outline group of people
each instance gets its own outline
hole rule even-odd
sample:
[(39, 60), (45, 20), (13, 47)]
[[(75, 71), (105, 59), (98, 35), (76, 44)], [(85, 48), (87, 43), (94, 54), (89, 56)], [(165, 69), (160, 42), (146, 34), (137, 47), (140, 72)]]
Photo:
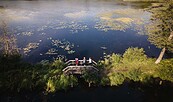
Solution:
[[(82, 65), (91, 65), (92, 64), (92, 60), (90, 56), (88, 60), (86, 60), (86, 58), (84, 56), (82, 61)], [(75, 64), (76, 64), (76, 66), (79, 65), (79, 61), (78, 58), (75, 58)], [(87, 61), (88, 61), (88, 62)]]

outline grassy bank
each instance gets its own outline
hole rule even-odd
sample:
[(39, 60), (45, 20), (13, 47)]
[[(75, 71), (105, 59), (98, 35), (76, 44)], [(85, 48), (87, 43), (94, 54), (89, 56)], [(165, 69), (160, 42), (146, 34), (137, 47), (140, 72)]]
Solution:
[(173, 63), (173, 59), (167, 59), (163, 60), (160, 64), (156, 64), (154, 63), (156, 59), (152, 58), (148, 58), (145, 54), (144, 50), (141, 48), (142, 49), (136, 48), (128, 48), (122, 56), (117, 54), (114, 54), (106, 56), (104, 60), (100, 61), (100, 65), (102, 68), (101, 74), (102, 78), (101, 83), (104, 85), (112, 85), (110, 86), (116, 85), (120, 85), (126, 80), (130, 80), (136, 82), (146, 83), (146, 84), (151, 82), (153, 78), (158, 78), (160, 79), (160, 83), (159, 84), (161, 85), (163, 80), (173, 82)]
[[(117, 86), (122, 84), (126, 81), (128, 80), (136, 82), (138, 82), (146, 84), (151, 83), (155, 84), (162, 85), (164, 80), (171, 82), (173, 82), (173, 59), (167, 59), (163, 60), (160, 64), (156, 64), (154, 63), (156, 59), (150, 58), (147, 57), (143, 49), (135, 48), (128, 48), (123, 55), (114, 54), (106, 56), (104, 60), (99, 61), (98, 67), (100, 71), (99, 73), (88, 73), (87, 70), (85, 74), (81, 76), (89, 85), (104, 85)], [(1, 68), (0, 73), (0, 86), (1, 92), (5, 91), (10, 90), (14, 92), (27, 91), (31, 91), (38, 90), (43, 91), (47, 93), (54, 92), (58, 90), (67, 90), (68, 88), (76, 86), (78, 84), (78, 80), (76, 76), (70, 75), (68, 76), (63, 74), (62, 69), (66, 66), (63, 61), (59, 60), (55, 60), (52, 62), (47, 61), (43, 61), (37, 64), (32, 64), (26, 63), (21, 61), (19, 56), (9, 57), (2, 57), (1, 55), (0, 68)], [(154, 83), (153, 79), (159, 79), (159, 83)]]

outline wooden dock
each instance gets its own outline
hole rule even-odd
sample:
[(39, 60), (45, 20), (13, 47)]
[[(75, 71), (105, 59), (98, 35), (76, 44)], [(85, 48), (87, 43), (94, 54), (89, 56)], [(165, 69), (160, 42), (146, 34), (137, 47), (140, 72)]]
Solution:
[(92, 59), (92, 63), (89, 64), (88, 62), (90, 61), (86, 60), (86, 63), (83, 63), (83, 60), (78, 60), (78, 65), (76, 65), (75, 60), (70, 60), (66, 62), (67, 66), (67, 67), (62, 70), (65, 74), (69, 75), (70, 74), (83, 74), (87, 71), (93, 71), (98, 72), (99, 71), (95, 66), (98, 64), (93, 60)]

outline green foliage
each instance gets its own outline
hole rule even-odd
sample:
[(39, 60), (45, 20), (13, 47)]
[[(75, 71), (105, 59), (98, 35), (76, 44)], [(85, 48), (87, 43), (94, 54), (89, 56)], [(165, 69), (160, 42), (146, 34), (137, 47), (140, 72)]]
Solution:
[(62, 70), (65, 66), (65, 64), (60, 60), (55, 60), (52, 64), (53, 67), (57, 68)]
[(60, 75), (51, 77), (49, 77), (49, 80), (47, 82), (47, 86), (46, 91), (49, 92), (54, 92), (58, 90), (62, 90), (60, 89), (66, 90), (69, 86), (73, 87), (75, 84), (76, 86), (78, 81), (77, 78), (72, 75), (68, 76), (63, 74)]
[[(145, 83), (149, 81), (151, 77), (159, 77), (157, 69), (158, 67), (158, 65), (154, 64), (155, 59), (147, 58), (147, 56), (145, 54), (143, 49), (141, 48), (128, 48), (123, 55), (124, 56), (116, 55), (118, 54), (113, 54), (107, 57), (102, 61), (99, 62), (103, 64), (99, 64), (103, 66), (102, 75), (101, 84), (103, 85), (107, 85), (105, 82), (109, 83), (111, 85), (119, 85), (123, 83), (125, 79), (129, 79), (134, 81), (137, 82), (139, 81)], [(105, 64), (107, 65), (104, 65)]]
[(146, 61), (147, 57), (145, 54), (144, 50), (143, 49), (143, 48), (138, 49), (140, 48), (128, 48), (123, 55), (123, 59), (122, 62), (125, 63), (139, 62)]
[(86, 70), (84, 74), (82, 76), (85, 80), (88, 84), (89, 82), (89, 87), (90, 85), (90, 84), (94, 84), (98, 83), (99, 79), (98, 74), (95, 72), (88, 71)]
[(20, 69), (18, 70), (13, 70), (9, 71), (6, 73), (2, 73), (0, 74), (4, 76), (0, 76), (3, 77), (3, 84), (4, 88), (6, 88), (10, 90), (15, 90), (20, 91), (22, 89), (29, 89), (31, 90), (33, 88), (34, 84), (32, 84), (31, 71), (29, 70), (24, 70)]
[(104, 86), (107, 85), (109, 85), (110, 82), (109, 77), (101, 77), (101, 79), (100, 84)]
[(123, 74), (119, 73), (111, 73), (108, 75), (110, 82), (110, 84), (111, 86), (116, 85), (116, 86), (120, 85), (124, 82), (125, 78)]
[(45, 89), (45, 91), (50, 92), (54, 92), (58, 90), (65, 89), (67, 89), (70, 85), (72, 86), (77, 85), (77, 78), (71, 75), (72, 76), (67, 76), (63, 74), (62, 69), (65, 65), (62, 61), (58, 60), (53, 61), (55, 62), (50, 63), (46, 62), (42, 62), (34, 65), (26, 64), (22, 62), (16, 62), (15, 60), (7, 58), (0, 59), (3, 61), (7, 60), (8, 62), (8, 64), (0, 64), (0, 69), (2, 65), (4, 68), (8, 68), (8, 70), (1, 70), (0, 73), (0, 89), (5, 90), (9, 90), (19, 92), (22, 90), (41, 90)]
[(151, 43), (156, 45), (156, 46), (160, 48), (164, 48), (164, 47), (170, 51), (172, 51), (173, 53), (173, 44), (172, 42), (173, 40), (169, 39), (169, 37), (171, 33), (173, 30), (173, 21), (172, 23), (173, 17), (173, 1), (171, 0), (166, 0), (165, 2), (161, 3), (156, 3), (149, 9), (147, 10), (152, 13), (151, 18), (151, 24), (147, 26), (148, 34), (149, 38), (148, 38)]
[(122, 59), (120, 55), (116, 54), (113, 53), (110, 58), (110, 62), (113, 68), (114, 67), (118, 67), (118, 65), (121, 61)]
[(173, 82), (173, 59), (166, 59), (168, 60), (164, 60), (164, 61), (160, 63), (159, 67), (157, 68), (158, 74), (159, 77), (163, 80), (168, 80), (172, 82)]
[[(151, 79), (154, 78), (159, 78), (163, 80), (167, 80), (173, 82), (173, 59), (168, 59), (164, 60), (159, 64), (154, 64), (155, 59), (149, 58), (144, 54), (144, 50), (141, 48), (128, 48), (123, 55), (123, 56), (116, 54), (114, 54), (106, 56), (104, 60), (100, 61), (97, 67), (101, 67), (99, 73), (88, 70), (86, 70), (84, 74), (82, 76), (89, 85), (94, 84), (109, 85), (113, 86), (114, 85), (121, 85), (127, 79), (129, 79), (136, 82), (148, 83), (152, 81)], [(58, 90), (65, 90), (78, 84), (78, 80), (75, 76), (71, 75), (64, 75), (62, 71), (62, 70), (65, 66), (65, 64), (60, 60), (56, 60), (53, 62), (43, 61), (40, 63), (32, 65), (30, 64), (24, 63), (19, 60), (14, 60), (14, 59), (19, 57), (9, 58), (1, 57), (0, 68), (7, 68), (7, 70), (0, 70), (0, 89), (3, 90), (7, 90), (19, 92), (22, 90), (44, 90), (49, 93), (51, 92), (55, 92)]]
[(125, 77), (131, 80), (136, 81), (140, 81), (141, 71), (140, 69), (134, 69), (130, 70), (125, 73), (124, 74)]
[(46, 92), (55, 92), (55, 89), (54, 80), (50, 80), (52, 79), (50, 78), (47, 83), (46, 86), (47, 84)]
[(60, 86), (59, 87), (63, 89), (66, 89), (70, 84), (71, 83), (67, 80), (69, 80), (69, 76), (67, 76), (63, 74), (60, 76), (59, 84)]

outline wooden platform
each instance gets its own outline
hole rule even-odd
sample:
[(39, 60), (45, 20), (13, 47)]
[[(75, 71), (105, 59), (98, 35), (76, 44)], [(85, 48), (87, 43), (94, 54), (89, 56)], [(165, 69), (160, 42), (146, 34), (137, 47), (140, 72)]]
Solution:
[(83, 60), (79, 60), (79, 64), (77, 65), (75, 64), (75, 60), (70, 60), (65, 63), (68, 65), (68, 66), (62, 70), (64, 73), (69, 75), (70, 74), (84, 74), (84, 72), (89, 71), (93, 71), (98, 72), (99, 71), (95, 66), (98, 64), (96, 62), (92, 60), (92, 63), (89, 64), (88, 61), (88, 59), (84, 65)]

